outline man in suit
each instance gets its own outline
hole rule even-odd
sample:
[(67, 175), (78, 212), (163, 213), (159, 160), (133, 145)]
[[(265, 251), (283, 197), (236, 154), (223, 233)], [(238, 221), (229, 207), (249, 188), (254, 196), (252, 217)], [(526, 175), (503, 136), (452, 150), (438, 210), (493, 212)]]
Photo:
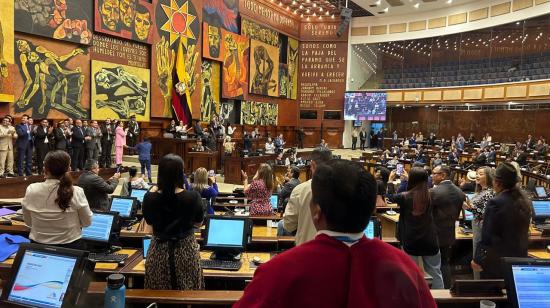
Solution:
[(7, 116), (2, 119), (2, 125), (0, 125), (0, 177), (5, 178), (6, 176), (13, 177), (14, 175), (13, 167), (14, 163), (13, 154), (13, 140), (17, 137), (15, 129), (11, 124), (11, 121)]
[(92, 137), (92, 145), (91, 158), (95, 160), (99, 160), (99, 155), (101, 148), (101, 137), (102, 137), (98, 122), (94, 119), (91, 123)]
[[(28, 115), (23, 115), (21, 119), (21, 123), (16, 126), (16, 130), (17, 138), (16, 142), (17, 156), (17, 170), (19, 176), (28, 175), (26, 176), (32, 175), (32, 166), (33, 146), (32, 142), (33, 138), (33, 132), (30, 123), (28, 122), (29, 118)], [(25, 161), (25, 167), (22, 165)]]
[(111, 123), (111, 119), (107, 118), (104, 124), (101, 128), (101, 135), (102, 133), (101, 142), (101, 156), (99, 162), (101, 168), (105, 167), (106, 168), (111, 168), (111, 155), (115, 129)]
[(75, 126), (73, 126), (72, 131), (71, 139), (72, 155), (71, 159), (72, 165), (72, 170), (75, 171), (79, 170), (83, 170), (85, 140), (84, 139), (84, 129), (82, 126), (82, 122), (79, 118), (75, 122)]
[(527, 149), (527, 150), (532, 149), (535, 145), (535, 141), (533, 137), (532, 139), (532, 135), (529, 134), (527, 140), (525, 141), (525, 145)]
[(431, 191), (431, 200), (435, 225), (438, 232), (438, 239), (441, 256), (441, 268), (444, 281), (444, 285), (446, 289), (450, 288), (451, 282), (451, 272), (450, 263), (451, 247), (455, 241), (455, 223), (458, 219), (466, 196), (462, 191), (449, 180), (451, 171), (449, 167), (440, 165), (433, 169), (432, 180), (435, 186)]
[(288, 172), (285, 176), (285, 181), (280, 190), (278, 197), (278, 208), (284, 212), (287, 203), (294, 188), (301, 183), (299, 179), (300, 174), (300, 170), (297, 166), (293, 166), (288, 168)]
[(196, 123), (193, 126), (194, 132), (197, 139), (203, 139), (204, 137), (203, 131), (200, 124), (199, 120), (195, 119), (196, 120), (192, 120)]
[[(128, 147), (135, 147), (140, 133), (140, 129), (139, 125), (136, 120), (136, 116), (132, 115), (128, 124), (128, 128), (127, 141)], [(136, 150), (129, 150), (129, 154), (131, 155), (135, 155)]]
[(244, 150), (251, 151), (252, 151), (252, 139), (251, 135), (249, 135), (245, 130), (243, 138), (243, 142)]
[(362, 129), (359, 134), (360, 144), (360, 148), (362, 152), (365, 148), (365, 145), (367, 137), (367, 134), (365, 130), (363, 129)]
[(305, 135), (304, 129), (302, 128), (300, 128), (297, 132), (297, 139), (298, 147), (299, 149), (303, 149), (303, 143)]
[(55, 145), (54, 149), (57, 150), (67, 151), (68, 143), (68, 138), (70, 138), (70, 134), (67, 134), (67, 132), (65, 128), (65, 122), (63, 121), (58, 123), (56, 128), (53, 130), (53, 134), (55, 141)]
[(50, 142), (52, 130), (47, 119), (42, 119), (39, 126), (36, 129), (34, 135), (34, 145), (36, 150), (37, 162), (37, 170), (38, 174), (43, 174), (43, 162), (47, 153), (49, 149)]
[(98, 175), (99, 173), (99, 166), (97, 161), (92, 159), (87, 159), (85, 166), (85, 170), (78, 179), (77, 184), (79, 186), (83, 189), (89, 204), (90, 209), (100, 211), (109, 211), (109, 198), (108, 194), (112, 194), (117, 187), (120, 177), (120, 173), (116, 173), (107, 181)]

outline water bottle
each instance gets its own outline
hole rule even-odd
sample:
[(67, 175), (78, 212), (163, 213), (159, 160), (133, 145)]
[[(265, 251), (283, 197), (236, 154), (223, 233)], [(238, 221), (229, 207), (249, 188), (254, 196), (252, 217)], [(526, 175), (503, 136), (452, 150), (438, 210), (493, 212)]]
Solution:
[(110, 274), (107, 279), (107, 286), (105, 290), (105, 294), (104, 305), (105, 308), (125, 308), (125, 291), (126, 289), (124, 284), (125, 278), (122, 274)]

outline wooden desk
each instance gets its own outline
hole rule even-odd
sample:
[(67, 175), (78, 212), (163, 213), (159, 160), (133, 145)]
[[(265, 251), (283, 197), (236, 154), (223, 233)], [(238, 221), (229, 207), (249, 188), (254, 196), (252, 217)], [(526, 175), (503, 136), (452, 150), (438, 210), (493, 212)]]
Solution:
[[(207, 269), (203, 270), (203, 276), (206, 278), (219, 278), (230, 279), (251, 280), (254, 274), (255, 267), (251, 265), (251, 260), (255, 257), (259, 257), (264, 263), (271, 259), (272, 255), (271, 253), (261, 252), (244, 252), (242, 255), (242, 267), (237, 271), (228, 271)], [(128, 276), (144, 276), (145, 272), (145, 261), (140, 253), (140, 256), (124, 267), (120, 272), (122, 274)], [(201, 259), (209, 259), (211, 252), (207, 251), (201, 251), (200, 254)]]
[[(399, 213), (391, 215), (384, 213), (379, 215), (382, 229), (382, 237), (396, 237), (397, 231), (397, 224), (399, 220)], [(471, 233), (467, 234), (461, 231), (460, 227), (455, 228), (455, 234), (456, 240), (472, 240), (473, 236)]]
[(550, 253), (545, 249), (529, 249), (528, 252), (529, 256), (534, 258), (543, 259), (550, 259)]
[(231, 184), (242, 184), (241, 170), (244, 170), (248, 175), (251, 180), (254, 175), (260, 164), (271, 160), (275, 160), (276, 156), (274, 155), (262, 155), (264, 156), (240, 157), (226, 157), (224, 164), (224, 182)]
[(217, 170), (217, 152), (188, 152), (184, 159), (185, 163), (185, 170), (194, 171), (203, 166), (207, 170)]
[(477, 304), (477, 307), (479, 307), (479, 302), (482, 300), (489, 300), (495, 302), (503, 302), (507, 301), (506, 295), (496, 296), (466, 296), (462, 297), (453, 296), (448, 289), (443, 289), (439, 290), (430, 290), (432, 295), (432, 296), (438, 305), (438, 307), (442, 307), (442, 305), (449, 304)]
[(186, 155), (196, 143), (197, 139), (194, 138), (188, 139), (154, 137), (150, 139), (152, 145), (151, 162), (154, 164), (158, 164), (159, 160), (164, 156), (171, 153), (176, 154), (180, 156), (185, 159)]

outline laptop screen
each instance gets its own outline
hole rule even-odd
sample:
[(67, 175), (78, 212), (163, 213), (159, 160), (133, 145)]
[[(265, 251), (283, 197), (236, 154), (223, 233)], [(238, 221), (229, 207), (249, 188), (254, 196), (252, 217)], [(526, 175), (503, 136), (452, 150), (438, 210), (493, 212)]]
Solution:
[(211, 218), (209, 221), (207, 233), (207, 241), (206, 246), (213, 247), (213, 246), (223, 248), (243, 248), (245, 244), (243, 241), (245, 229), (245, 220), (241, 219), (221, 219)]
[(89, 226), (82, 229), (82, 239), (103, 242), (107, 242), (109, 241), (113, 223), (114, 221), (114, 216), (110, 214), (94, 213), (92, 219), (92, 224)]
[(136, 198), (139, 202), (143, 202), (144, 196), (147, 192), (149, 190), (143, 189), (132, 189), (130, 196)]
[(143, 238), (143, 258), (145, 259), (147, 255), (148, 250), (151, 242), (151, 238)]
[(536, 200), (532, 201), (534, 212), (534, 216), (537, 217), (550, 217), (550, 201), (547, 201)]
[(111, 206), (110, 211), (118, 212), (120, 217), (125, 218), (129, 218), (131, 214), (133, 206), (134, 200), (134, 199), (121, 198), (113, 197), (111, 202)]
[(270, 202), (272, 206), (273, 209), (276, 210), (277, 210), (278, 206), (278, 195), (274, 195), (276, 194), (272, 195), (271, 194)]
[(464, 210), (464, 217), (463, 217), (465, 221), (472, 221), (474, 216), (473, 217), (473, 213), (469, 210)]
[(27, 250), (23, 257), (15, 277), (14, 282), (7, 299), (9, 301), (36, 307), (61, 307), (74, 269), (77, 261), (77, 257), (59, 255), (42, 252)]
[(367, 227), (364, 231), (364, 233), (367, 238), (372, 239), (375, 237), (374, 230), (374, 223), (371, 221), (370, 221)]
[(466, 193), (467, 198), (471, 201), (473, 198), (475, 194), (473, 193)]
[(546, 198), (547, 196), (546, 191), (544, 187), (540, 187), (540, 186), (535, 188), (536, 193), (539, 198)]
[(538, 265), (512, 265), (512, 273), (515, 286), (515, 290), (517, 298), (518, 307), (521, 308), (550, 307), (550, 266)]

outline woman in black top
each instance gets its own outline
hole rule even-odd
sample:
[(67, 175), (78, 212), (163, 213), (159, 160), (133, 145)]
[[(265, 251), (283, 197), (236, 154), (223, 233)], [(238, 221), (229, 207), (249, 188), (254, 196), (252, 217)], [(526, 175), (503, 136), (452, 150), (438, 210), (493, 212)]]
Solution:
[(436, 230), (432, 214), (433, 209), (430, 201), (430, 197), (428, 189), (428, 174), (422, 167), (413, 167), (409, 173), (407, 187), (407, 191), (396, 195), (390, 196), (390, 200), (398, 204), (400, 209), (400, 215), (398, 223), (398, 237), (404, 251), (417, 261), (422, 258), (425, 271), (433, 277), (432, 289), (440, 289), (444, 288), (441, 269), (441, 256), (439, 250)]
[(375, 173), (375, 177), (377, 184), (377, 193), (376, 206), (386, 206), (385, 198), (387, 193), (387, 189), (390, 172), (386, 167), (377, 167)]
[(144, 196), (143, 207), (143, 213), (145, 220), (153, 229), (153, 237), (147, 255), (145, 266), (145, 289), (168, 289), (177, 290), (204, 289), (204, 281), (200, 264), (199, 246), (194, 236), (193, 227), (201, 225), (204, 217), (204, 212), (200, 194), (194, 191), (183, 190), (184, 184), (183, 161), (178, 155), (169, 154), (163, 157), (159, 163), (158, 172), (158, 188), (154, 187)]

